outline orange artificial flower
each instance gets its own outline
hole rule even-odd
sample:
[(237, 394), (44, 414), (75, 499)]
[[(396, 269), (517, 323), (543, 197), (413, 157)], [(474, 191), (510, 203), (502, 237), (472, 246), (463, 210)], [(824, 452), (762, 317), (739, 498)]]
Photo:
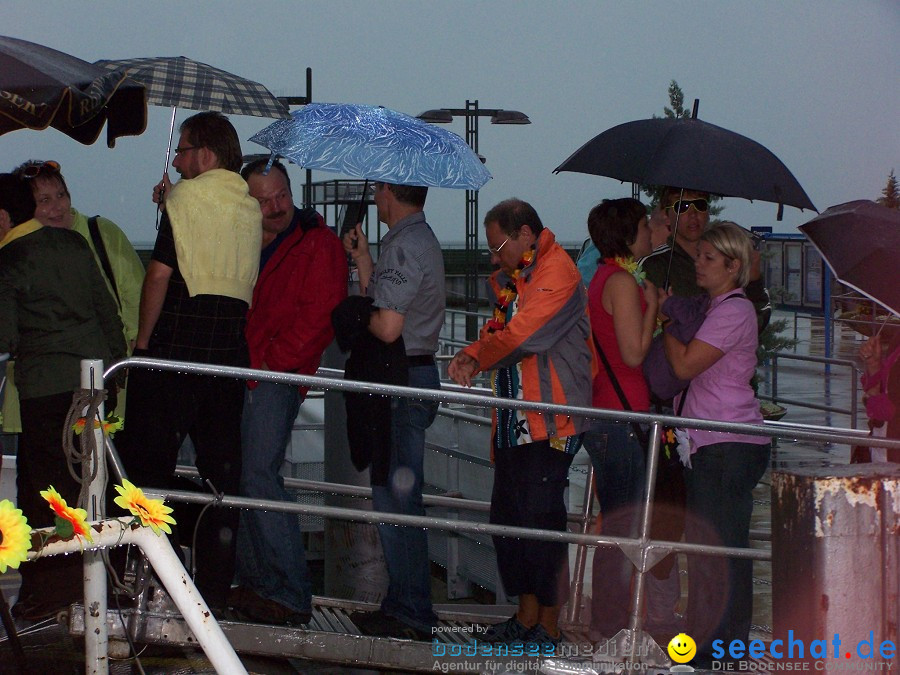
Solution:
[(57, 534), (64, 539), (68, 539), (75, 535), (83, 536), (89, 542), (93, 543), (91, 531), (86, 521), (87, 514), (84, 509), (69, 507), (66, 502), (52, 485), (47, 489), (39, 493), (49, 503), (56, 516), (56, 522)]
[[(104, 434), (113, 437), (115, 433), (124, 427), (124, 421), (116, 415), (109, 414), (102, 424)], [(86, 425), (86, 419), (82, 417), (77, 419), (72, 428), (76, 435), (79, 435), (83, 432)], [(94, 423), (94, 429), (99, 427), (100, 423), (95, 418)]]

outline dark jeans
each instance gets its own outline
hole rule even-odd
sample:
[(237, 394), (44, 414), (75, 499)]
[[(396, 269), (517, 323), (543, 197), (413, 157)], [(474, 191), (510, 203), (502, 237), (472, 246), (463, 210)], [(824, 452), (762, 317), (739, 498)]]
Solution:
[[(567, 511), (564, 497), (569, 467), (574, 456), (551, 448), (548, 441), (538, 441), (511, 448), (494, 448), (495, 469), (489, 522), (493, 524), (561, 531), (565, 531), (567, 526)], [(540, 605), (548, 607), (559, 605), (565, 599), (569, 581), (569, 574), (566, 543), (494, 536), (493, 541), (497, 558), (498, 570), (506, 593), (513, 596), (535, 594)]]
[[(605, 536), (635, 537), (639, 534), (640, 508), (645, 486), (645, 466), (644, 451), (629, 424), (599, 421), (595, 420), (583, 439), (594, 468), (594, 479), (602, 517), (602, 531)], [(592, 572), (592, 597), (591, 628), (607, 637), (613, 637), (620, 629), (628, 627), (630, 600), (630, 584), (635, 567), (619, 548), (597, 547), (594, 554)]]
[[(125, 430), (115, 440), (129, 478), (135, 485), (165, 489), (186, 489), (186, 482), (173, 478), (178, 452), (186, 435), (190, 436), (196, 451), (196, 465), (202, 479), (211, 481), (217, 491), (231, 495), (238, 495), (241, 467), (241, 442), (240, 429), (245, 385), (243, 381), (224, 378), (140, 369), (133, 369), (129, 377), (128, 405)], [(224, 606), (234, 573), (236, 542), (239, 514), (235, 509), (212, 507), (203, 515), (197, 535), (197, 550), (193, 551), (197, 567), (196, 585), (210, 606)], [(199, 509), (175, 502), (173, 516), (177, 522), (173, 544), (191, 544)]]
[[(22, 429), (17, 457), (17, 504), (27, 518), (30, 528), (52, 527), (55, 523), (53, 511), (39, 493), (52, 485), (72, 508), (76, 507), (80, 486), (70, 475), (62, 448), (62, 430), (73, 399), (72, 392), (20, 400)], [(19, 600), (26, 603), (58, 601), (62, 604), (80, 599), (83, 591), (81, 554), (42, 558), (21, 564), (19, 570), (22, 579)], [(80, 474), (80, 464), (75, 464), (75, 472)]]
[[(311, 608), (311, 586), (302, 535), (297, 514), (253, 509), (242, 511), (238, 536), (237, 571), (238, 583), (248, 587), (262, 597), (277, 602), (298, 612), (309, 612)], [(293, 497), (285, 489), (280, 471), (285, 459), (285, 452), (302, 399), (297, 386), (260, 381), (255, 388), (245, 392), (242, 426), (242, 457), (241, 496), (259, 499), (292, 501)]]
[[(392, 445), (387, 486), (372, 485), (374, 510), (381, 512), (425, 516), (422, 496), (424, 469), (425, 430), (434, 422), (439, 402), (396, 397), (391, 400)], [(389, 586), (382, 604), (383, 612), (427, 633), (438, 622), (432, 608), (427, 532), (423, 529), (384, 524), (377, 524), (378, 530), (389, 577)], [(409, 387), (440, 389), (440, 382), (436, 365), (409, 367)]]
[[(752, 491), (764, 473), (769, 462), (770, 445), (728, 442), (701, 447), (691, 458), (692, 468), (685, 470), (688, 516), (684, 535), (687, 542), (745, 548), (749, 547), (749, 532), (752, 509)], [(698, 555), (688, 555), (689, 594), (687, 612), (687, 633), (696, 640), (698, 656), (710, 655), (712, 640), (722, 639), (727, 646), (732, 640), (748, 641), (752, 609), (752, 560)]]

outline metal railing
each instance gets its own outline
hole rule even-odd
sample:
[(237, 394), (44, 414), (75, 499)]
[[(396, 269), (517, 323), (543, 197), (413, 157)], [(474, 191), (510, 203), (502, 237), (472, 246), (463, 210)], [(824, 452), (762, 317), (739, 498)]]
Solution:
[[(628, 423), (635, 422), (651, 426), (646, 478), (647, 489), (643, 499), (639, 537), (631, 538), (505, 526), (447, 518), (393, 514), (338, 507), (311, 505), (174, 491), (145, 490), (149, 494), (172, 500), (207, 504), (217, 502), (223, 506), (300, 513), (368, 523), (385, 523), (494, 536), (516, 537), (576, 544), (586, 547), (615, 546), (622, 550), (634, 563), (637, 572), (632, 594), (630, 625), (624, 646), (631, 645), (631, 651), (619, 652), (634, 661), (634, 648), (641, 641), (632, 639), (641, 632), (642, 619), (640, 610), (645, 592), (645, 574), (668, 553), (699, 553), (759, 560), (771, 559), (768, 551), (656, 540), (650, 539), (650, 524), (653, 508), (653, 496), (658, 460), (661, 425), (780, 438), (896, 448), (900, 449), (900, 441), (870, 438), (861, 432), (782, 423), (757, 425), (677, 417), (666, 415), (577, 407), (531, 401), (493, 398), (488, 390), (469, 390), (453, 385), (436, 390), (353, 381), (320, 375), (310, 376), (140, 357), (127, 359), (111, 366), (104, 374), (105, 379), (123, 368), (136, 367), (300, 385), (322, 390), (349, 391), (430, 400), (482, 408), (502, 408), (537, 411)], [(107, 447), (114, 473), (123, 476), (122, 466), (110, 443)], [(341, 373), (330, 369), (319, 369), (325, 375)], [(448, 506), (463, 506), (454, 502), (447, 502)]]
[[(771, 355), (771, 395), (758, 394), (758, 398), (805, 408), (848, 415), (850, 419), (851, 428), (858, 429), (858, 417), (859, 409), (856, 383), (859, 379), (859, 368), (856, 362), (846, 359), (799, 355), (786, 352), (776, 352)], [(778, 388), (779, 377), (778, 362), (782, 359), (810, 363), (824, 364), (825, 368), (824, 378), (830, 377), (830, 365), (850, 368), (849, 394), (850, 398), (849, 407), (845, 408), (785, 397), (779, 395)]]
[[(846, 359), (806, 356), (782, 351), (772, 353), (769, 364), (762, 365), (771, 371), (771, 394), (757, 394), (759, 399), (813, 410), (848, 415), (852, 429), (858, 428), (859, 405), (857, 387), (860, 371), (856, 362)], [(780, 396), (778, 389), (778, 359), (785, 359), (809, 363), (824, 364), (826, 378), (830, 375), (830, 366), (846, 367), (850, 369), (850, 399), (847, 408), (820, 404), (798, 399)], [(446, 313), (449, 325), (449, 338), (441, 338), (441, 352), (449, 355), (453, 349), (466, 346), (470, 343), (464, 339), (465, 317), (476, 316), (483, 322), (489, 319), (492, 314), (483, 312), (473, 312), (447, 308)], [(462, 317), (461, 328), (462, 337), (457, 336), (457, 316)], [(797, 312), (794, 312), (794, 339), (797, 340)]]

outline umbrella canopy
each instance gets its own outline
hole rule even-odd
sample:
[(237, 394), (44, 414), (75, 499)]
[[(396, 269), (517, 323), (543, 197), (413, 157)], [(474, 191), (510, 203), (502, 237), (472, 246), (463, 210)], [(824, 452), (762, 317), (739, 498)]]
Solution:
[(125, 70), (129, 76), (147, 87), (148, 102), (155, 105), (201, 110), (221, 111), (222, 113), (286, 119), (289, 115), (288, 109), (263, 85), (220, 69), (181, 56), (177, 57), (156, 57), (97, 61), (96, 65), (107, 70), (116, 71)]
[(715, 194), (770, 202), (815, 210), (814, 206), (801, 186), (784, 164), (771, 152), (759, 143), (739, 134), (694, 118), (655, 118), (624, 123), (603, 132), (586, 143), (556, 168), (553, 172), (570, 171), (599, 175), (645, 185), (666, 185)]
[(90, 144), (97, 140), (105, 122), (107, 122), (107, 145), (113, 148), (116, 138), (127, 135), (138, 135), (144, 131), (146, 123), (146, 103), (144, 87), (128, 79), (122, 70), (107, 71), (75, 57), (41, 45), (10, 37), (0, 36), (0, 134), (24, 128), (42, 130), (51, 126), (82, 143)]
[(381, 107), (347, 104), (312, 103), (293, 113), (290, 119), (275, 122), (253, 136), (251, 140), (305, 168), (337, 172), (353, 177), (398, 184), (478, 190), (492, 177), (478, 157), (458, 135), (408, 115)]
[(900, 258), (900, 211), (888, 208), (867, 200), (858, 200), (831, 207), (799, 228), (805, 234), (820, 253), (838, 280), (872, 299), (900, 317), (900, 285), (895, 272)]

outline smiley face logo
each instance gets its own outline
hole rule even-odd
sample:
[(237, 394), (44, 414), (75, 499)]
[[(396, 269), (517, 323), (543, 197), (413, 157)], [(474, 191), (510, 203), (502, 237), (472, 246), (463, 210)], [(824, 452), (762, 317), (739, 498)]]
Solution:
[(668, 644), (667, 650), (670, 657), (674, 662), (681, 664), (689, 662), (696, 654), (696, 643), (690, 636), (684, 633), (678, 633)]

